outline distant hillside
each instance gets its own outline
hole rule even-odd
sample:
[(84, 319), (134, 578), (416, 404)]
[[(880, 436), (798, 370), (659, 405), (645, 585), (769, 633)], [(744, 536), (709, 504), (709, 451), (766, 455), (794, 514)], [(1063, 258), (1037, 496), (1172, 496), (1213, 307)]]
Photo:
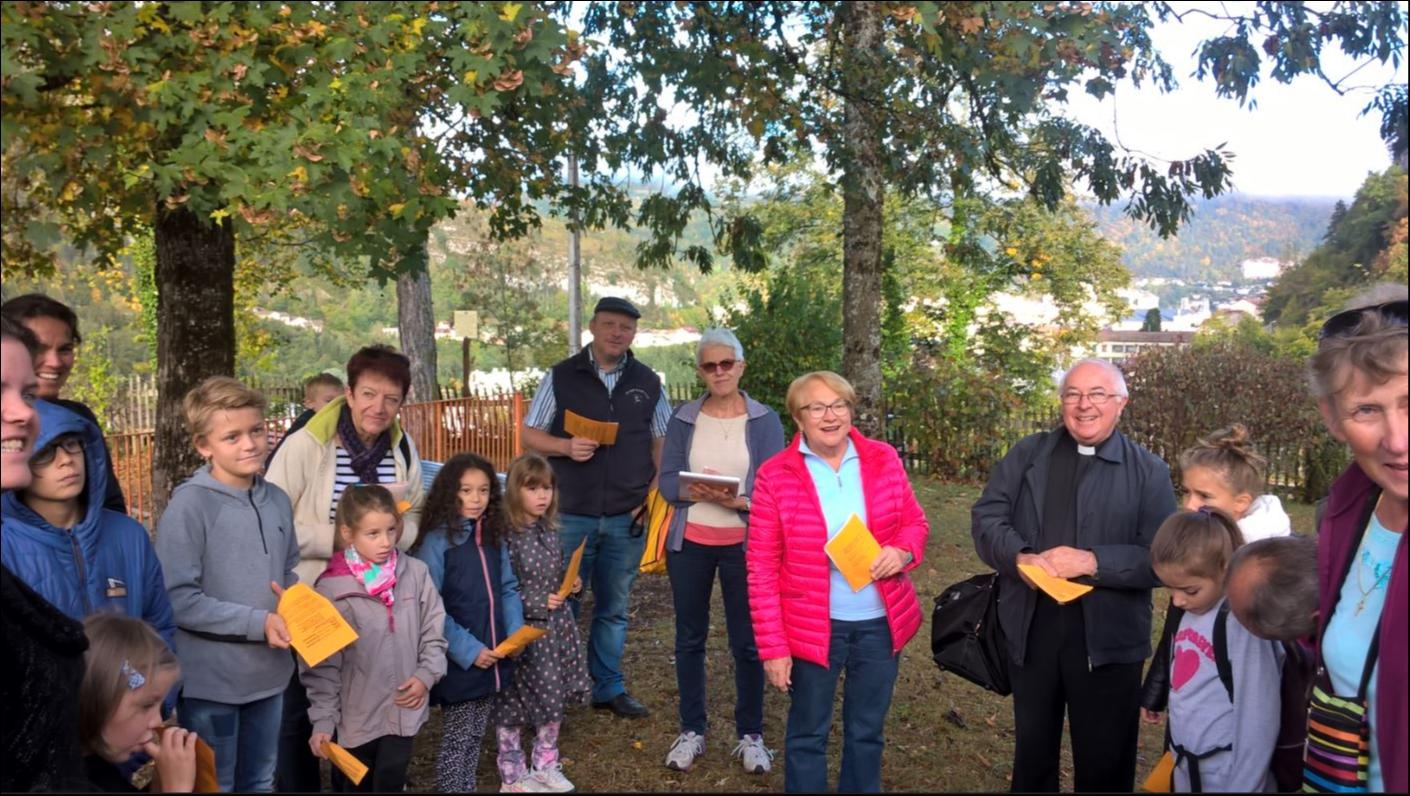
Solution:
[(1089, 207), (1103, 235), (1124, 249), (1124, 262), (1135, 277), (1175, 277), (1194, 280), (1238, 280), (1242, 260), (1264, 256), (1297, 261), (1313, 250), (1324, 235), (1336, 200), (1317, 198), (1262, 198), (1234, 194), (1196, 203), (1192, 220), (1174, 237), (1164, 241), (1146, 225), (1123, 214), (1123, 202), (1103, 207)]

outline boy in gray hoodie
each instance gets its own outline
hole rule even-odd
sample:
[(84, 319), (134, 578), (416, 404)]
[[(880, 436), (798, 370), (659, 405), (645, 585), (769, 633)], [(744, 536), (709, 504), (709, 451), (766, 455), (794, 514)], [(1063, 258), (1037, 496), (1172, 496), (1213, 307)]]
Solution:
[(228, 377), (211, 377), (189, 392), (182, 403), (194, 447), (208, 463), (176, 489), (157, 526), (156, 547), (177, 626), (174, 644), (185, 677), (177, 712), (182, 725), (198, 733), (214, 750), (221, 791), (268, 792), (273, 789), (283, 692), (293, 672), (288, 629), (276, 610), (282, 589), (297, 582), (298, 542), (294, 532), (291, 503), (284, 491), (259, 476), (268, 447), (263, 395)]

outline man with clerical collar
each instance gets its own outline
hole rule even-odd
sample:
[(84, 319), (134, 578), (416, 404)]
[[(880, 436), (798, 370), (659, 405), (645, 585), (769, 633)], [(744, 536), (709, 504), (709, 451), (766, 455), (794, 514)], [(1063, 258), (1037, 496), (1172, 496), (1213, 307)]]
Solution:
[[(1089, 359), (1077, 362), (1060, 380), (1063, 425), (1022, 439), (998, 462), (972, 512), (972, 532), (979, 557), (999, 572), (999, 621), (1009, 652), (1016, 735), (1012, 790), (1057, 792), (1063, 720), (1066, 715), (1071, 729), (1075, 791), (1131, 792), (1134, 786), (1142, 664), (1151, 653), (1151, 589), (1159, 584), (1149, 561), (1149, 546), (1161, 522), (1176, 509), (1168, 465), (1115, 429), (1129, 397), (1121, 369), (1106, 360)], [(1093, 591), (1063, 606), (1041, 591), (1017, 568), (1024, 563), (1038, 568), (1048, 575), (1094, 586)]]

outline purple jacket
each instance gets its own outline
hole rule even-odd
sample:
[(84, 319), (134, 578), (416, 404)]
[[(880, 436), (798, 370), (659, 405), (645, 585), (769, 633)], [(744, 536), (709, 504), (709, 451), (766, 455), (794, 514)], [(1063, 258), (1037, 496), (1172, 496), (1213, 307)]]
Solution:
[[(1379, 743), (1383, 779), (1387, 792), (1405, 792), (1410, 786), (1410, 775), (1407, 771), (1407, 744), (1410, 740), (1410, 693), (1407, 689), (1407, 575), (1407, 542), (1402, 534), (1395, 556), (1381, 623), (1376, 690), (1377, 725), (1373, 729)], [(1367, 502), (1379, 493), (1377, 485), (1353, 462), (1331, 487), (1318, 536), (1319, 615), (1318, 640), (1322, 636), (1338, 595), (1341, 575), (1355, 551), (1362, 529), (1358, 526), (1365, 514)], [(1320, 647), (1317, 651), (1317, 666), (1322, 664)]]

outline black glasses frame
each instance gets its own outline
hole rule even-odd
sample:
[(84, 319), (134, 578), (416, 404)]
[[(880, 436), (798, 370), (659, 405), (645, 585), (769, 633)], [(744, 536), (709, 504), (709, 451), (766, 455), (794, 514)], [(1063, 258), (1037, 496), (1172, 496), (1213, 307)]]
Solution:
[(1403, 326), (1410, 322), (1410, 300), (1403, 299), (1375, 305), (1342, 311), (1328, 318), (1319, 331), (1318, 342), (1347, 334), (1358, 325), (1365, 313), (1375, 312)]

